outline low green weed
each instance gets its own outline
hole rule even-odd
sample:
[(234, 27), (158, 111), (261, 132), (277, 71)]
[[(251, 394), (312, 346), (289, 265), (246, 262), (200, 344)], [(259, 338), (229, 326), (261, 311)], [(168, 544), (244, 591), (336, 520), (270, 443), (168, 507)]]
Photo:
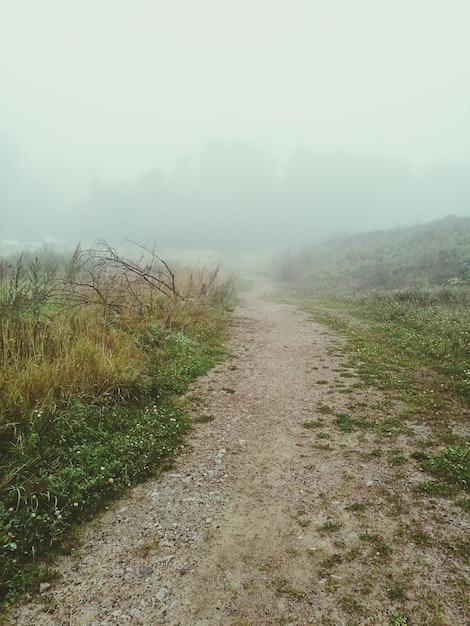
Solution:
[(319, 427), (323, 426), (323, 422), (320, 418), (315, 420), (308, 420), (303, 422), (302, 425), (304, 428), (309, 429), (319, 428)]
[(353, 614), (362, 614), (366, 612), (365, 606), (352, 594), (348, 594), (340, 598), (340, 604), (343, 609), (348, 613)]
[(422, 460), (422, 468), (434, 476), (442, 485), (446, 485), (451, 492), (454, 487), (454, 489), (466, 491), (470, 491), (470, 446), (458, 446), (448, 447), (438, 454), (428, 456)]
[(394, 601), (402, 601), (406, 599), (407, 592), (409, 585), (405, 583), (401, 582), (396, 582), (393, 586), (387, 589), (387, 594), (390, 599)]
[(333, 409), (328, 405), (322, 404), (317, 409), (318, 412), (325, 415), (331, 414), (333, 413)]
[(333, 520), (329, 520), (324, 523), (316, 527), (321, 532), (327, 532), (329, 533), (338, 531), (341, 527), (341, 523)]
[(350, 504), (350, 505), (346, 506), (346, 510), (347, 510), (355, 512), (361, 512), (365, 511), (368, 507), (370, 505), (366, 502), (362, 501), (355, 501)]
[(403, 465), (407, 463), (407, 457), (404, 455), (400, 453), (395, 453), (390, 456), (389, 463), (394, 466), (399, 466)]
[(434, 539), (432, 535), (427, 531), (423, 529), (418, 527), (419, 528), (408, 528), (408, 534), (409, 538), (417, 545), (430, 545), (434, 544)]
[(370, 545), (371, 549), (371, 555), (375, 558), (384, 558), (389, 556), (392, 552), (392, 547), (384, 540), (382, 536), (376, 533), (366, 533), (368, 532), (360, 534), (359, 538), (362, 542)]
[(446, 547), (450, 553), (458, 557), (467, 564), (470, 563), (470, 539), (466, 536), (457, 536), (447, 541)]
[(466, 497), (461, 497), (463, 498), (458, 498), (456, 501), (456, 505), (468, 512), (470, 512), (470, 498)]
[(349, 414), (343, 413), (339, 413), (335, 419), (335, 422), (341, 431), (350, 433), (355, 431), (361, 428), (369, 428), (373, 425), (371, 421), (366, 419), (360, 418), (352, 418)]

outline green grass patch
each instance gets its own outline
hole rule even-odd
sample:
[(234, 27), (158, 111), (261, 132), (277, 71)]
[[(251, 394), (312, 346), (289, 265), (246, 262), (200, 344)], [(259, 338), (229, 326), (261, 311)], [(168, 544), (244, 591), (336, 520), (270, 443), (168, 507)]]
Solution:
[(335, 419), (335, 422), (341, 431), (350, 433), (362, 428), (371, 428), (374, 424), (369, 420), (361, 418), (352, 418), (349, 414), (343, 413), (339, 413)]
[(325, 415), (333, 414), (334, 411), (333, 410), (329, 405), (321, 404), (317, 409), (318, 412)]
[(456, 500), (456, 505), (468, 512), (470, 512), (470, 498), (466, 497), (461, 497)]
[(302, 422), (302, 426), (307, 429), (314, 429), (323, 426), (323, 422), (320, 418), (315, 420), (309, 420)]
[(395, 453), (391, 455), (389, 459), (389, 463), (394, 466), (399, 466), (403, 465), (407, 463), (407, 457), (404, 455), (400, 453)]
[(348, 613), (353, 614), (362, 614), (366, 612), (366, 607), (352, 594), (348, 594), (342, 597), (341, 597), (339, 602), (341, 607)]
[(448, 486), (450, 493), (454, 489), (470, 492), (470, 446), (465, 446), (458, 446), (448, 447), (438, 454), (431, 455), (422, 460), (422, 468), (434, 476), (440, 484), (439, 486), (445, 490)]
[(400, 613), (395, 613), (390, 616), (390, 618), (389, 622), (390, 626), (406, 626), (409, 624), (407, 616), (403, 613), (399, 612)]
[(401, 601), (405, 600), (407, 596), (407, 592), (409, 589), (409, 584), (399, 581), (401, 582), (395, 582), (387, 591), (387, 595), (391, 600), (396, 601)]
[(446, 542), (446, 547), (450, 554), (452, 554), (458, 557), (467, 564), (470, 563), (470, 538), (467, 536), (457, 536)]
[(324, 523), (320, 525), (317, 526), (317, 530), (320, 532), (326, 533), (330, 533), (338, 531), (341, 527), (343, 525), (339, 522), (333, 520), (329, 520)]
[(369, 505), (367, 502), (361, 501), (355, 501), (350, 504), (350, 505), (346, 506), (346, 510), (356, 512), (363, 512), (367, 509)]

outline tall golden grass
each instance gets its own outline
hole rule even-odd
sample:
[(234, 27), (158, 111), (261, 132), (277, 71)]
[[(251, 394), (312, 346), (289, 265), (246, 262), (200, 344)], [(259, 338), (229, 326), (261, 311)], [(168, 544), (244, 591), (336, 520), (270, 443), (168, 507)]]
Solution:
[(151, 250), (139, 248), (137, 260), (121, 258), (115, 250), (104, 243), (95, 251), (82, 251), (79, 247), (62, 267), (42, 265), (40, 259), (19, 257), (0, 278), (0, 433), (24, 421), (35, 407), (51, 410), (71, 397), (97, 398), (138, 396), (149, 383), (145, 365), (147, 357), (139, 345), (139, 335), (151, 328), (156, 352), (168, 329), (182, 329), (188, 322), (199, 327), (201, 333), (211, 333), (211, 313), (209, 304), (224, 297), (231, 279), (222, 277), (219, 266), (194, 270), (182, 268), (174, 271)]

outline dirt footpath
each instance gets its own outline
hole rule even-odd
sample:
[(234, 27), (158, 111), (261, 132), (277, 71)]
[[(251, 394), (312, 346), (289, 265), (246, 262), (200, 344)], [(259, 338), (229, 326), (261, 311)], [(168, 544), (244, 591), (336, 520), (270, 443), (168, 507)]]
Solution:
[[(14, 610), (9, 624), (94, 626), (121, 625), (217, 626), (326, 625), (470, 624), (464, 601), (468, 570), (466, 564), (443, 547), (450, 537), (461, 536), (467, 520), (450, 502), (417, 496), (412, 485), (423, 478), (414, 463), (390, 463), (394, 449), (406, 454), (421, 432), (378, 434), (376, 428), (358, 428), (346, 433), (337, 426), (337, 414), (346, 414), (375, 425), (393, 414), (394, 406), (375, 391), (359, 387), (354, 372), (347, 368), (341, 340), (293, 306), (264, 300), (262, 288), (243, 295), (237, 311), (230, 345), (233, 356), (191, 387), (195, 415), (207, 420), (197, 424), (171, 472), (135, 488), (127, 499), (115, 503), (101, 518), (84, 529), (79, 550), (58, 563), (59, 578), (41, 589), (42, 594)], [(420, 529), (421, 542), (412, 534)]]

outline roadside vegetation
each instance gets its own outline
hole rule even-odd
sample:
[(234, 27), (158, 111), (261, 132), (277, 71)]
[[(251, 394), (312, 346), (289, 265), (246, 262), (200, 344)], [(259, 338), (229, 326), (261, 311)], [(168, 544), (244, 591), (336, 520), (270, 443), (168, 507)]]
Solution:
[[(359, 376), (349, 388), (343, 384), (343, 394), (375, 386), (383, 396), (382, 405), (357, 405), (361, 417), (356, 417), (354, 403), (350, 413), (336, 413), (332, 425), (345, 433), (368, 429), (376, 447), (365, 459), (396, 470), (396, 480), (401, 482), (412, 469), (415, 477), (407, 487), (415, 496), (416, 507), (423, 506), (423, 499), (436, 498), (448, 515), (459, 520), (470, 512), (470, 218), (448, 218), (438, 222), (404, 229), (354, 236), (284, 256), (277, 262), (277, 278), (283, 282), (283, 292), (289, 300), (300, 304), (318, 321), (327, 324), (346, 339), (345, 346), (335, 348), (347, 356), (347, 368), (339, 374), (337, 386), (353, 372)], [(469, 543), (466, 532), (454, 537), (446, 526), (440, 542), (411, 522), (411, 529), (402, 536), (424, 551), (430, 546), (445, 553), (451, 578), (458, 593), (458, 603), (464, 612), (469, 610), (468, 583)], [(417, 623), (446, 624), (440, 613), (442, 608), (438, 596), (420, 618), (415, 607), (407, 606)], [(408, 594), (391, 587), (390, 598), (398, 608), (406, 605)], [(328, 412), (323, 405), (320, 420), (303, 423), (306, 428), (321, 426)], [(406, 612), (399, 611), (390, 620), (391, 624), (408, 623)], [(349, 509), (363, 515), (368, 504), (357, 501)], [(403, 525), (410, 524), (405, 511), (396, 509)], [(322, 440), (315, 446), (318, 451), (327, 447)], [(360, 412), (373, 416), (372, 420), (363, 418)], [(321, 431), (322, 439), (331, 433)], [(460, 520), (455, 526), (467, 527)], [(437, 510), (439, 505), (429, 504)]]
[(224, 356), (222, 345), (234, 300), (233, 278), (223, 277), (218, 266), (192, 270), (171, 267), (151, 249), (135, 245), (134, 254), (128, 259), (103, 241), (93, 250), (76, 249), (69, 257), (50, 250), (0, 260), (0, 605), (7, 606), (22, 592), (48, 577), (47, 562), (55, 552), (69, 550), (75, 529), (130, 486), (168, 467), (191, 423), (176, 398), (186, 390), (190, 382)]
[(381, 428), (395, 430), (405, 427), (406, 420), (421, 421), (432, 433), (413, 454), (423, 470), (431, 473), (432, 481), (422, 485), (432, 493), (445, 495), (460, 494), (464, 498), (470, 491), (470, 448), (469, 444), (470, 388), (470, 290), (467, 286), (428, 289), (408, 289), (390, 292), (335, 296), (303, 300), (306, 307), (312, 310), (316, 319), (326, 323), (347, 337), (349, 360), (365, 384), (375, 386), (396, 398), (403, 407), (399, 419), (393, 424), (382, 423)]
[(286, 255), (277, 261), (277, 277), (288, 282), (290, 292), (312, 311), (317, 319), (330, 325), (348, 338), (351, 363), (366, 383), (394, 393), (407, 404), (402, 417), (424, 420), (436, 435), (426, 443), (428, 450), (417, 451), (415, 456), (434, 479), (427, 487), (432, 493), (470, 492), (470, 450), (468, 437), (470, 402), (470, 218), (449, 217), (439, 221), (396, 230), (364, 234), (336, 240), (299, 252), (297, 256)]

